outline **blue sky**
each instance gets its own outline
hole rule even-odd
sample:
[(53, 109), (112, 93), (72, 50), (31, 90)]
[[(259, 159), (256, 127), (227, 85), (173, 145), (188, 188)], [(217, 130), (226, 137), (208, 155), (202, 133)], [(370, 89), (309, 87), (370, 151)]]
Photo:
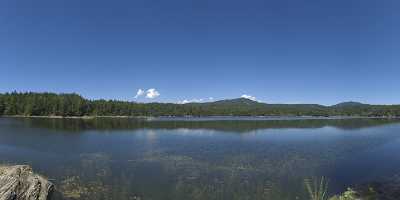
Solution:
[[(265, 102), (278, 103), (317, 103), (330, 105), (342, 101), (352, 100), (370, 103), (391, 104), (400, 103), (400, 55), (400, 13), (400, 2), (396, 0), (375, 1), (367, 0), (338, 0), (332, 1), (302, 0), (251, 1), (223, 0), (129, 0), (125, 1), (81, 0), (1, 0), (0, 5), (0, 92), (21, 91), (75, 92), (92, 99), (104, 98), (146, 102), (150, 101), (173, 102), (196, 99), (200, 100), (234, 98), (247, 94)], [(139, 89), (144, 93), (134, 98)]]

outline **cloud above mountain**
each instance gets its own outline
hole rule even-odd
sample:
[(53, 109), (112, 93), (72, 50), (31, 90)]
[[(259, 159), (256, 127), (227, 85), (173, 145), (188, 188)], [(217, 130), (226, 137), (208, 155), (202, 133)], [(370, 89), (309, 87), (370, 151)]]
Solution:
[(140, 89), (139, 88), (134, 98), (137, 98), (143, 95), (144, 94), (144, 90)]
[(157, 97), (161, 95), (160, 94), (156, 89), (152, 88), (150, 90), (149, 88), (146, 92), (146, 98), (152, 99)]
[(204, 98), (196, 99), (196, 98), (188, 100), (189, 99), (184, 99), (184, 100), (176, 102), (179, 104), (195, 103), (197, 103), (208, 102), (213, 100), (215, 98), (211, 97), (207, 97), (209, 98)]
[(155, 88), (151, 88), (147, 90), (146, 91), (142, 89), (138, 89), (137, 93), (136, 94), (134, 97), (136, 99), (143, 96), (146, 98), (151, 99), (158, 98), (156, 97), (160, 96), (160, 94)]
[(256, 101), (256, 97), (250, 95), (244, 94), (240, 97), (243, 98), (249, 99), (255, 101)]

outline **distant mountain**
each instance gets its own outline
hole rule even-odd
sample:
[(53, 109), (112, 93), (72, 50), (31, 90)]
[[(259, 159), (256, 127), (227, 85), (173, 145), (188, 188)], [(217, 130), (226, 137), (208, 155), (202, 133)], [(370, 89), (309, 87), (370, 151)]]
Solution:
[(331, 106), (336, 108), (351, 107), (362, 106), (366, 106), (369, 104), (364, 104), (359, 102), (349, 101), (348, 102), (344, 102)]
[(222, 105), (246, 105), (250, 106), (257, 105), (266, 105), (265, 103), (261, 103), (250, 99), (244, 98), (237, 98), (233, 99), (229, 99), (212, 102), (207, 103), (209, 104)]
[(212, 102), (180, 104), (168, 103), (141, 103), (112, 100), (92, 100), (86, 99), (77, 94), (35, 93), (31, 92), (25, 93), (14, 92), (10, 93), (0, 94), (0, 115), (11, 116), (17, 115), (28, 116), (368, 116), (372, 117), (379, 116), (400, 116), (400, 105), (370, 105), (352, 101), (340, 103), (332, 106), (326, 106), (315, 104), (278, 104), (262, 103), (245, 98), (229, 99)]

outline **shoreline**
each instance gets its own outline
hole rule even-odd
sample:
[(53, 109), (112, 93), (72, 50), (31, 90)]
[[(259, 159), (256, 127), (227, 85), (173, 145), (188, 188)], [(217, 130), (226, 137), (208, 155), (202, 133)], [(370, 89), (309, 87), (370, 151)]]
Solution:
[(267, 119), (271, 119), (271, 120), (275, 119), (280, 120), (284, 119), (289, 120), (294, 119), (292, 120), (301, 119), (358, 119), (400, 119), (400, 116), (284, 116), (286, 115), (278, 116), (233, 116), (229, 115), (215, 116), (37, 116), (15, 115), (1, 115), (0, 118), (34, 118), (57, 119), (94, 119), (99, 118), (122, 119), (126, 119), (130, 118), (135, 119), (189, 119), (214, 118), (215, 119), (234, 118), (243, 119), (247, 118), (260, 119), (258, 120)]

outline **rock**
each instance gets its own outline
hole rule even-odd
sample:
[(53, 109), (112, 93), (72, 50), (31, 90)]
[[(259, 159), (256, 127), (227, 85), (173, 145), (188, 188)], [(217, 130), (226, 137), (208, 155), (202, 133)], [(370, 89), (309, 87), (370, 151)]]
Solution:
[(46, 179), (39, 175), (33, 173), (32, 168), (26, 165), (18, 165), (16, 166), (0, 166), (0, 200), (44, 200), (48, 199), (49, 195), (53, 189), (53, 184)]

